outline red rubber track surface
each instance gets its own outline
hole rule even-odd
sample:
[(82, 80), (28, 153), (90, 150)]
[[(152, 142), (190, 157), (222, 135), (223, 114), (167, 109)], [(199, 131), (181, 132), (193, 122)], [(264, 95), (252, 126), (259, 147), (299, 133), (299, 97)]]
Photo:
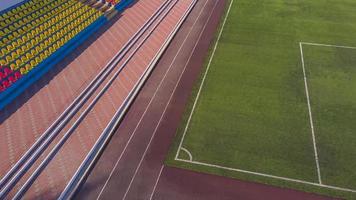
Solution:
[(238, 181), (233, 179), (164, 166), (164, 161), (180, 121), (194, 84), (199, 74), (211, 42), (225, 8), (225, 0), (199, 0), (195, 7), (163, 56), (122, 122), (76, 197), (78, 199), (166, 199), (172, 200), (193, 199), (295, 199), (329, 199), (325, 197), (293, 190), (278, 188), (261, 184)]
[[(135, 3), (111, 24), (100, 33), (98, 33), (52, 70), (50, 74), (42, 79), (1, 113), (0, 137), (5, 139), (0, 141), (0, 157), (3, 161), (0, 167), (0, 176), (4, 175), (10, 168), (24, 153), (46, 129), (54, 121), (105, 65), (123, 46), (165, 0), (140, 0)], [(71, 137), (31, 187), (25, 197), (27, 199), (53, 199), (59, 195), (99, 136), (123, 102), (168, 36), (190, 4), (191, 0), (180, 0), (149, 38), (128, 63), (109, 88), (79, 125)], [(47, 155), (52, 147), (70, 127), (103, 87), (107, 81), (99, 87), (99, 88), (78, 113), (61, 132), (50, 147), (43, 155)], [(15, 189), (9, 196), (10, 199), (40, 162), (38, 161), (19, 183)], [(121, 61), (117, 65), (117, 69), (132, 51)]]

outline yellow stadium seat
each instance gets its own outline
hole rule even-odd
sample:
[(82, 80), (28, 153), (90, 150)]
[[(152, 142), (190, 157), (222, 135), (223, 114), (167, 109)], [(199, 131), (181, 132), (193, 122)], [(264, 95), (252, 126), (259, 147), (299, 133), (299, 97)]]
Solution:
[(12, 59), (13, 59), (17, 58), (18, 54), (16, 52), (12, 52), (11, 55)]
[(14, 41), (14, 43), (13, 41), (11, 45), (13, 46), (14, 50), (18, 45), (16, 41)]
[(10, 63), (10, 69), (14, 71), (16, 70), (16, 65), (12, 63), (11, 65)]
[(26, 72), (25, 68), (20, 68), (20, 72), (23, 76), (24, 74), (25, 76)]
[(50, 54), (49, 50), (45, 50), (44, 53), (47, 58)]
[(8, 45), (7, 48), (8, 51), (10, 51), (14, 48), (10, 45)]
[(6, 56), (6, 62), (9, 63), (12, 61), (12, 57), (10, 56)]
[(31, 59), (31, 57), (32, 57), (30, 53), (26, 53), (26, 56), (27, 60)]
[(8, 53), (8, 50), (4, 48), (2, 49), (1, 50), (2, 54), (5, 55)]
[(31, 65), (30, 64), (26, 64), (26, 70), (29, 71), (32, 69)]
[(33, 67), (37, 65), (36, 61), (35, 60), (31, 60), (30, 63), (31, 67), (32, 65)]
[(16, 60), (15, 62), (17, 66), (21, 66), (22, 65), (22, 61), (20, 60)]
[(21, 56), (21, 61), (24, 63), (28, 62), (27, 61), (27, 59), (24, 55), (22, 58)]

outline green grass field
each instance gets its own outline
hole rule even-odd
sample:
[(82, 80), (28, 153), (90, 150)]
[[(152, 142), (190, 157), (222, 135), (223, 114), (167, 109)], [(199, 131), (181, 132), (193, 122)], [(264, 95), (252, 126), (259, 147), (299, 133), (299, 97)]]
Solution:
[[(193, 93), (181, 126), (177, 132), (176, 140), (167, 159), (167, 164), (199, 171), (297, 189), (305, 191), (352, 199), (356, 199), (356, 0), (234, 0), (222, 32), (221, 39), (216, 36), (218, 41), (216, 52), (212, 49), (206, 63), (209, 70), (203, 83), (204, 72)], [(202, 82), (201, 92), (195, 106), (193, 106)], [(315, 144), (314, 146), (311, 122), (314, 126)], [(307, 88), (304, 81), (303, 66), (306, 74)], [(212, 54), (211, 65), (207, 65)], [(320, 174), (322, 186), (319, 181), (318, 170)], [(306, 91), (311, 99), (307, 99)]]

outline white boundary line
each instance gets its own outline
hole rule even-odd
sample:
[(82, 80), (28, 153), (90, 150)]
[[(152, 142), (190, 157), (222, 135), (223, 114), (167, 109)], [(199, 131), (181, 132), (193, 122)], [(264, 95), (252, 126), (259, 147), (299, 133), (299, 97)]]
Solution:
[[(181, 73), (177, 82), (164, 109), (158, 122), (147, 146), (136, 169), (134, 174), (127, 189), (123, 198), (123, 200), (125, 200), (128, 193), (135, 178), (147, 152), (156, 133), (171, 102), (173, 95), (174, 95), (177, 88), (186, 69), (191, 58), (192, 57), (204, 31), (215, 9), (218, 2), (216, 0), (213, 8), (199, 35), (187, 61), (182, 72)], [(204, 5), (195, 21), (196, 22), (192, 25), (192, 29), (193, 28), (200, 17), (207, 4), (209, 1), (207, 0)], [(188, 37), (189, 35), (190, 31), (187, 35)]]
[(152, 200), (154, 194), (157, 186), (163, 170), (164, 169), (164, 165), (163, 164), (160, 170), (159, 174), (157, 178), (152, 192), (150, 196), (149, 200)]
[(190, 162), (191, 161), (193, 161), (193, 156), (192, 155), (186, 148), (182, 147), (181, 146), (181, 150), (182, 150), (188, 154)]
[(302, 180), (289, 178), (278, 176), (267, 174), (251, 171), (222, 166), (218, 165), (212, 164), (196, 161), (191, 161), (183, 159), (179, 159), (178, 157), (177, 161), (179, 161), (192, 164), (204, 166), (215, 168), (224, 169), (229, 171), (233, 171), (242, 173), (249, 174), (266, 177), (276, 179), (292, 182), (310, 185), (316, 186), (324, 188), (332, 189), (337, 190), (348, 192), (356, 193), (356, 190), (352, 189), (339, 187), (328, 185), (311, 182)]
[(177, 160), (179, 155), (179, 153), (182, 147), (182, 144), (189, 126), (191, 119), (197, 104), (197, 102), (199, 99), (200, 94), (205, 81), (206, 77), (211, 65), (213, 59), (219, 42), (223, 31), (228, 17), (232, 6), (234, 1), (235, 0), (231, 0), (227, 13), (225, 17), (220, 31), (211, 56), (208, 63), (206, 70), (203, 77), (202, 82), (200, 86), (195, 100), (193, 105), (192, 110), (190, 114), (188, 119), (187, 124), (184, 130), (183, 135), (176, 153), (175, 160)]
[(307, 103), (309, 115), (310, 123), (312, 137), (314, 152), (315, 160), (317, 171), (318, 178), (319, 184), (322, 184), (320, 169), (319, 162), (318, 152), (316, 142), (314, 126), (310, 101), (309, 91), (308, 86), (306, 73), (304, 59), (302, 43), (300, 41), (299, 45), (301, 58), (303, 74), (305, 88), (305, 92), (307, 100)]

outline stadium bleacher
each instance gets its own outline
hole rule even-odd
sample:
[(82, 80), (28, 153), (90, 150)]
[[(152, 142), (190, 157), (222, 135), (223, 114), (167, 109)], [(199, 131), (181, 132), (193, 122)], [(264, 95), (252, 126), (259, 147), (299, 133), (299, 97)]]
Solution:
[(104, 14), (101, 11), (81, 2), (74, 0), (30, 0), (19, 6), (3, 13), (0, 16), (0, 93), (8, 88), (15, 82), (20, 79), (79, 33)]

